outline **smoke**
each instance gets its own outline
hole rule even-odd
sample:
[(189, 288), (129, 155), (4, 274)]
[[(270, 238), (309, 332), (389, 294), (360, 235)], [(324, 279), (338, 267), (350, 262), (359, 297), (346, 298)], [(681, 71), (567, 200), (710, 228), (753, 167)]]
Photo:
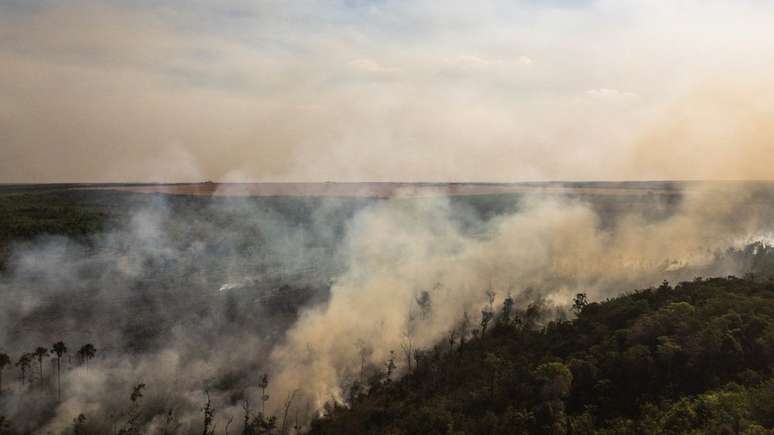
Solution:
[[(771, 70), (764, 41), (769, 41), (771, 9), (738, 8), (725, 2), (673, 8), (595, 1), (593, 11), (528, 10), (536, 39), (487, 13), (471, 18), (463, 6), (449, 7), (444, 20), (430, 20), (423, 2), (408, 11), (394, 4), (373, 14), (381, 26), (340, 26), (329, 16), (313, 30), (344, 29), (293, 39), (305, 16), (292, 9), (283, 20), (268, 6), (249, 21), (261, 32), (222, 39), (199, 31), (197, 15), (176, 15), (174, 29), (153, 13), (88, 4), (91, 17), (63, 7), (43, 7), (1, 17), (0, 82), (20, 84), (1, 88), (0, 125), (8, 157), (0, 165), (7, 179), (70, 179), (74, 173), (92, 179), (296, 178), (309, 180), (411, 177), (415, 179), (766, 179), (774, 162), (770, 81), (760, 76)], [(96, 433), (109, 433), (136, 412), (146, 434), (163, 428), (170, 409), (182, 433), (200, 431), (202, 406), (210, 394), (220, 428), (230, 416), (239, 423), (244, 400), (255, 414), (261, 407), (260, 374), (270, 373), (268, 412), (279, 416), (288, 397), (298, 392), (290, 410), (304, 420), (330, 401), (342, 402), (364, 366), (381, 368), (394, 350), (432, 347), (468, 314), (475, 325), (492, 289), (499, 304), (508, 295), (525, 304), (538, 300), (561, 309), (579, 291), (595, 301), (661, 282), (756, 271), (759, 249), (744, 250), (751, 243), (771, 240), (774, 211), (771, 185), (763, 183), (675, 183), (673, 192), (640, 184), (633, 192), (605, 195), (505, 195), (488, 198), (397, 198), (386, 200), (205, 198), (144, 196), (129, 218), (82, 242), (51, 236), (18, 244), (0, 278), (0, 343), (13, 357), (62, 339), (71, 347), (62, 369), (63, 401), (56, 401), (55, 367), (46, 358), (41, 380), (34, 362), (23, 386), (16, 369), (6, 370), (0, 408), (19, 431), (66, 433), (81, 412)], [(395, 37), (385, 30), (406, 18), (422, 30), (398, 47), (384, 42)], [(85, 342), (97, 345), (97, 359), (81, 364), (75, 354)], [(129, 398), (134, 385), (148, 385), (136, 411)], [(664, 28), (690, 29), (661, 41)], [(426, 314), (417, 301), (426, 293), (432, 303)], [(642, 58), (622, 60), (621, 53), (642, 52)], [(261, 40), (259, 49), (234, 41)], [(722, 72), (734, 77), (727, 82), (714, 79)], [(555, 73), (561, 70), (580, 71), (575, 77)]]
[(643, 174), (645, 178), (662, 177), (667, 179), (724, 180), (771, 180), (770, 169), (774, 163), (772, 147), (774, 112), (770, 104), (774, 95), (774, 85), (769, 78), (756, 79), (714, 80), (698, 83), (655, 117), (651, 123), (638, 132), (639, 136), (634, 142), (633, 151), (623, 172), (635, 172)]
[[(64, 339), (70, 349), (62, 364), (62, 402), (56, 400), (55, 366), (45, 358), (42, 381), (35, 361), (23, 386), (16, 370), (4, 372), (7, 392), (0, 401), (0, 414), (9, 416), (18, 430), (67, 434), (79, 413), (87, 416), (89, 428), (103, 434), (126, 423), (134, 411), (147, 434), (173, 423), (183, 434), (201, 430), (201, 410), (208, 393), (216, 409), (216, 423), (241, 422), (245, 400), (253, 414), (262, 408), (259, 375), (269, 373), (268, 413), (282, 416), (287, 399), (296, 393), (288, 414), (305, 421), (330, 401), (346, 403), (349, 388), (362, 377), (361, 370), (382, 367), (392, 351), (398, 352), (398, 374), (406, 371), (402, 348), (430, 349), (459, 324), (465, 312), (476, 325), (490, 289), (496, 293), (495, 305), (510, 294), (520, 305), (540, 300), (549, 306), (563, 308), (578, 291), (597, 301), (636, 288), (701, 276), (739, 274), (752, 270), (750, 261), (757, 253), (742, 248), (772, 235), (772, 189), (767, 183), (693, 183), (662, 185), (650, 183), (593, 195), (587, 191), (468, 197), (398, 197), (387, 200), (162, 196), (147, 194), (96, 192), (91, 194), (133, 198), (134, 209), (114, 229), (94, 236), (86, 243), (51, 236), (17, 245), (0, 280), (2, 348), (16, 359), (23, 352)], [(97, 358), (82, 364), (75, 353), (85, 342), (97, 345)], [(136, 412), (129, 398), (133, 385), (147, 384)], [(418, 303), (425, 291), (431, 303), (423, 308)], [(166, 421), (171, 409), (174, 423)]]
[[(41, 368), (35, 359), (23, 384), (15, 367), (7, 367), (4, 373), (4, 394), (0, 395), (0, 414), (9, 417), (18, 431), (66, 433), (80, 412), (87, 416), (89, 428), (101, 434), (127, 423), (132, 408), (129, 398), (133, 385), (146, 383), (139, 422), (144, 426), (161, 424), (170, 409), (184, 434), (200, 426), (200, 410), (209, 391), (221, 417), (230, 414), (241, 422), (241, 400), (248, 400), (254, 413), (260, 402), (254, 385), (267, 366), (268, 351), (295, 319), (300, 307), (327, 299), (329, 281), (343, 266), (334, 255), (345, 218), (369, 202), (334, 199), (252, 199), (164, 197), (96, 192), (107, 200), (126, 201), (136, 207), (110, 231), (93, 235), (87, 243), (51, 236), (16, 245), (0, 280), (0, 348), (16, 361), (22, 353), (63, 340), (70, 349), (62, 361), (62, 402), (56, 401), (56, 369), (51, 358), (45, 357)], [(97, 358), (83, 362), (76, 353), (87, 342), (97, 346)]]
[[(377, 204), (353, 218), (344, 247), (348, 268), (332, 285), (329, 303), (308, 309), (288, 333), (285, 344), (271, 354), (278, 384), (304, 388), (318, 406), (330, 400), (344, 401), (345, 387), (357, 378), (361, 365), (360, 351), (364, 346), (372, 350), (368, 364), (383, 366), (391, 350), (399, 351), (402, 344), (411, 343), (421, 349), (433, 346), (459, 324), (465, 310), (475, 319), (487, 303), (486, 290), (497, 292), (497, 303), (510, 294), (514, 299), (541, 298), (559, 307), (567, 304), (576, 293), (584, 292), (597, 301), (624, 291), (654, 285), (664, 279), (685, 280), (704, 275), (723, 275), (743, 272), (743, 265), (730, 258), (728, 251), (753, 241), (770, 230), (772, 211), (769, 197), (771, 193), (751, 186), (719, 185), (690, 188), (675, 214), (651, 221), (635, 211), (617, 216), (609, 227), (604, 229), (599, 214), (587, 203), (571, 199), (530, 197), (518, 213), (500, 216), (476, 227), (474, 232), (464, 228), (453, 217), (448, 200), (442, 198), (417, 202), (393, 201)], [(417, 300), (424, 290), (432, 297), (432, 316), (417, 320)], [(305, 352), (313, 352), (311, 358), (297, 358)]]

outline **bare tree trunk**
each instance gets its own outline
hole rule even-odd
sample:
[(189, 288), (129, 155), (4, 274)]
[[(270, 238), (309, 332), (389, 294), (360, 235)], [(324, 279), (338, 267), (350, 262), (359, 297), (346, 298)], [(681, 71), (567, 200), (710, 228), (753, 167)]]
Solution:
[(284, 435), (286, 434), (286, 429), (287, 417), (289, 409), (298, 391), (299, 390), (294, 390), (289, 396), (289, 397), (285, 404), (284, 408), (282, 424), (281, 429), (281, 434)]
[(227, 422), (225, 427), (224, 432), (225, 435), (229, 435), (229, 428), (233, 420), (233, 417), (229, 417), (228, 421)]
[(58, 401), (62, 402), (61, 401), (61, 358), (57, 358), (57, 376), (58, 396)]

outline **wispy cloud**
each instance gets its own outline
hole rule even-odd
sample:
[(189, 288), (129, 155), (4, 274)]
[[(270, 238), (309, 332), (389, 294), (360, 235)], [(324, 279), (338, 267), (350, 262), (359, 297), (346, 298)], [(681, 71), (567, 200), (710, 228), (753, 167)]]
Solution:
[[(0, 159), (0, 178), (5, 181), (221, 178), (234, 171), (253, 179), (412, 179), (639, 178), (644, 173), (599, 172), (599, 165), (587, 165), (578, 155), (606, 158), (608, 168), (625, 168), (650, 125), (682, 96), (720, 80), (751, 83), (769, 81), (774, 58), (767, 41), (773, 40), (774, 6), (760, 2), (708, 1), (671, 4), (631, 1), (569, 2), (449, 1), (441, 7), (434, 1), (343, 1), (317, 5), (282, 2), (146, 1), (134, 2), (79, 0), (65, 4), (46, 1), (0, 3), (0, 141), (6, 158)], [(191, 170), (171, 176), (148, 168), (174, 166), (182, 152)]]

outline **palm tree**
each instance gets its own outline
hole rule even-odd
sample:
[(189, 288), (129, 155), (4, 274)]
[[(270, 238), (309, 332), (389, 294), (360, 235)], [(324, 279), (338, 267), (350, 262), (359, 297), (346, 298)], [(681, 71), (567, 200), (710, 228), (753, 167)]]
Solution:
[(84, 363), (88, 369), (88, 361), (94, 358), (96, 353), (96, 348), (90, 343), (83, 346), (79, 349), (77, 353), (82, 363)]
[(58, 400), (61, 400), (61, 359), (63, 355), (67, 353), (67, 348), (65, 344), (61, 341), (60, 341), (52, 345), (52, 351), (57, 357), (57, 378), (58, 396)]
[(37, 360), (39, 364), (40, 377), (41, 383), (43, 379), (43, 366), (42, 362), (43, 358), (48, 356), (49, 354), (47, 349), (43, 347), (37, 347), (33, 353), (32, 354)]
[(32, 361), (32, 354), (25, 353), (20, 356), (19, 360), (14, 365), (19, 368), (21, 372), (21, 380), (23, 386), (25, 383), (27, 369), (30, 368)]
[(9, 356), (8, 355), (4, 353), (0, 353), (0, 393), (2, 393), (2, 373), (3, 371), (7, 366), (11, 364), (11, 360)]

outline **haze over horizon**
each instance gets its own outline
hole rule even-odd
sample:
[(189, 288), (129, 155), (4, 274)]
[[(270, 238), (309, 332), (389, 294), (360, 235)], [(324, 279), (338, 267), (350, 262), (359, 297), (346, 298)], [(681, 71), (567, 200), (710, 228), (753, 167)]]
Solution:
[(0, 3), (0, 182), (361, 181), (463, 181), (769, 179), (774, 160), (771, 141), (774, 112), (767, 104), (772, 95), (774, 4), (757, 0), (652, 2), (599, 0), (447, 2), (378, 0), (321, 2), (235, 1), (226, 2), (165, 0), (160, 2), (11, 0)]

